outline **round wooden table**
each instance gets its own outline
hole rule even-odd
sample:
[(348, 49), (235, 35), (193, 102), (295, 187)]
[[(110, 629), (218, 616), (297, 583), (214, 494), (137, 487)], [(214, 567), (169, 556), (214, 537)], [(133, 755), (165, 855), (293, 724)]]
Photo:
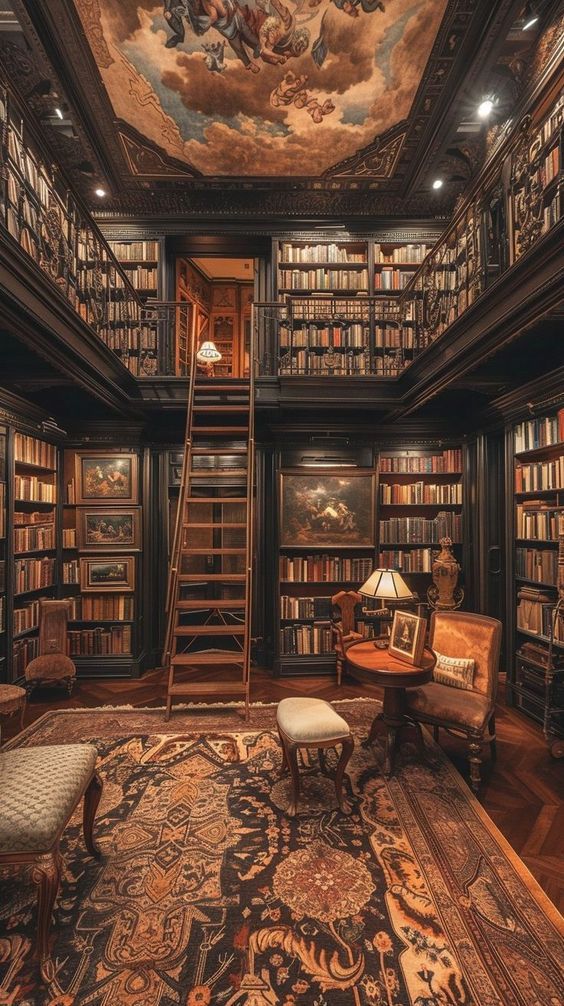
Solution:
[[(395, 753), (401, 729), (407, 721), (404, 712), (406, 687), (414, 687), (430, 682), (436, 657), (430, 649), (425, 649), (419, 666), (413, 666), (390, 655), (387, 649), (377, 649), (371, 639), (351, 645), (346, 651), (346, 659), (358, 676), (368, 683), (376, 684), (384, 688), (383, 712), (375, 717), (371, 727), (368, 742), (372, 743), (376, 736), (378, 723), (381, 719), (386, 730), (384, 774), (387, 778), (393, 774)], [(415, 724), (420, 752), (424, 755), (424, 745), (419, 724)]]

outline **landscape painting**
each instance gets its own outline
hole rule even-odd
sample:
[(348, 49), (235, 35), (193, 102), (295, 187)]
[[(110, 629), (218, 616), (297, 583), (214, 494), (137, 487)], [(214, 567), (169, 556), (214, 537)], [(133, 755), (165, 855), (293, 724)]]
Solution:
[(373, 481), (371, 476), (298, 475), (281, 475), (281, 496), (280, 535), (282, 547), (306, 547), (349, 548), (374, 545), (374, 504)]
[(140, 534), (140, 514), (138, 508), (119, 508), (112, 510), (97, 508), (93, 509), (78, 509), (77, 516), (78, 548), (88, 551), (106, 551), (110, 548), (115, 549), (139, 549), (141, 545)]
[(76, 456), (76, 467), (77, 503), (119, 501), (125, 503), (137, 503), (137, 456), (133, 454), (123, 454), (107, 455), (94, 453), (84, 454), (79, 452)]
[[(116, 117), (202, 176), (317, 176), (361, 151), (382, 134), (408, 117), (446, 8), (445, 0), (194, 0), (74, 0)], [(390, 178), (401, 143), (400, 136), (384, 175)]]
[(117, 559), (111, 557), (103, 558), (80, 558), (80, 582), (81, 590), (85, 592), (106, 591), (134, 591), (134, 566), (135, 560), (133, 556), (125, 556)]

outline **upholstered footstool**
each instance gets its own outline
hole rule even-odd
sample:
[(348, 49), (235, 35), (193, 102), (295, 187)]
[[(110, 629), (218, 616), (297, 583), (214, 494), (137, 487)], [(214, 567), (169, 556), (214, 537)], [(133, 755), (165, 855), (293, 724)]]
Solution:
[(73, 744), (23, 748), (0, 752), (0, 865), (32, 865), (31, 877), (38, 886), (38, 954), (42, 968), (49, 957), (49, 932), (52, 913), (61, 878), (60, 838), (79, 801), (84, 795), (83, 826), (86, 847), (92, 856), (98, 858), (99, 851), (93, 840), (93, 822), (101, 795), (102, 785), (95, 771), (97, 752), (93, 745)]
[(23, 729), (26, 701), (26, 693), (25, 689), (15, 685), (7, 684), (0, 684), (0, 717), (13, 715), (19, 712), (20, 716), (20, 730)]
[(283, 770), (289, 769), (291, 774), (292, 788), (291, 801), (287, 812), (291, 817), (296, 814), (300, 791), (300, 779), (297, 754), (299, 748), (317, 748), (321, 753), (324, 749), (342, 745), (341, 755), (338, 762), (335, 778), (335, 787), (338, 804), (342, 812), (348, 812), (343, 800), (342, 787), (344, 772), (354, 748), (354, 742), (348, 724), (333, 708), (330, 703), (320, 699), (304, 697), (294, 697), (281, 700), (277, 709), (277, 726), (283, 750)]

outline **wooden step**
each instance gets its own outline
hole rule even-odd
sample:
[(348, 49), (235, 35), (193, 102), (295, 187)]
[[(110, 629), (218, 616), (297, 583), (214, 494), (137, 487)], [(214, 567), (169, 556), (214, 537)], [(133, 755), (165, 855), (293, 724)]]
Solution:
[(211, 665), (234, 664), (240, 664), (244, 663), (244, 656), (242, 651), (214, 651), (214, 652), (174, 654), (171, 658), (171, 664), (175, 667), (185, 667), (204, 664)]
[(246, 548), (241, 548), (223, 547), (225, 548), (216, 547), (206, 548), (185, 546), (187, 547), (182, 547), (181, 552), (182, 555), (246, 555)]
[(175, 607), (178, 612), (185, 612), (203, 610), (229, 610), (234, 609), (239, 610), (247, 608), (247, 603), (245, 599), (200, 599), (196, 600), (177, 600)]
[(248, 426), (201, 426), (193, 425), (191, 434), (201, 436), (214, 435), (226, 435), (239, 434), (243, 437), (248, 434)]
[(198, 625), (176, 626), (172, 635), (181, 637), (192, 636), (242, 636), (245, 632), (245, 626), (241, 624), (233, 625), (217, 625)]
[(198, 469), (196, 470), (192, 469), (189, 473), (189, 478), (205, 478), (209, 480), (214, 480), (220, 478), (235, 477), (243, 479), (247, 476), (248, 470), (244, 468), (224, 468), (220, 470), (218, 469)]
[(225, 522), (205, 523), (192, 522), (183, 524), (182, 526), (184, 530), (189, 529), (244, 529), (248, 526), (244, 523), (229, 523)]
[(212, 458), (216, 457), (221, 458), (225, 455), (238, 454), (247, 454), (247, 447), (192, 447), (192, 454), (196, 454), (199, 456)]
[(211, 503), (216, 504), (233, 503), (238, 504), (247, 503), (247, 497), (237, 496), (239, 497), (187, 497), (184, 502), (191, 505), (196, 504), (207, 504)]
[(246, 685), (242, 682), (222, 681), (224, 682), (206, 682), (198, 683), (192, 682), (180, 683), (176, 683), (170, 686), (168, 690), (168, 695), (182, 696), (186, 697), (215, 695), (219, 696), (226, 695), (240, 695), (244, 697), (246, 694)]
[(249, 392), (249, 382), (233, 379), (233, 383), (220, 383), (213, 385), (203, 385), (196, 382), (194, 388), (195, 393), (202, 394), (210, 394), (218, 392)]
[(199, 574), (178, 574), (177, 580), (182, 583), (187, 582), (203, 582), (208, 581), (213, 582), (240, 583), (244, 582), (246, 578), (246, 574), (221, 573), (201, 573)]
[(248, 403), (242, 403), (239, 405), (232, 405), (234, 404), (225, 405), (221, 403), (211, 405), (198, 405), (194, 404), (193, 409), (193, 413), (212, 413), (216, 414), (248, 412), (249, 408)]

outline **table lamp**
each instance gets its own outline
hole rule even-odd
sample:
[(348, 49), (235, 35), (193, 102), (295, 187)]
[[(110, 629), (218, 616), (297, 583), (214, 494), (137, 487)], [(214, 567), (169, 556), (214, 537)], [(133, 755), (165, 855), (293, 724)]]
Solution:
[[(413, 600), (414, 595), (398, 571), (380, 568), (375, 570), (359, 589), (361, 596), (372, 599), (378, 599), (383, 602), (394, 601)], [(381, 609), (366, 609), (370, 614), (389, 619), (391, 614), (385, 603)], [(388, 640), (379, 639), (374, 641), (376, 647), (384, 649), (388, 646)]]
[(214, 365), (222, 359), (222, 355), (215, 345), (213, 341), (204, 341), (198, 350), (196, 356), (197, 363), (207, 370), (207, 376), (213, 377)]

